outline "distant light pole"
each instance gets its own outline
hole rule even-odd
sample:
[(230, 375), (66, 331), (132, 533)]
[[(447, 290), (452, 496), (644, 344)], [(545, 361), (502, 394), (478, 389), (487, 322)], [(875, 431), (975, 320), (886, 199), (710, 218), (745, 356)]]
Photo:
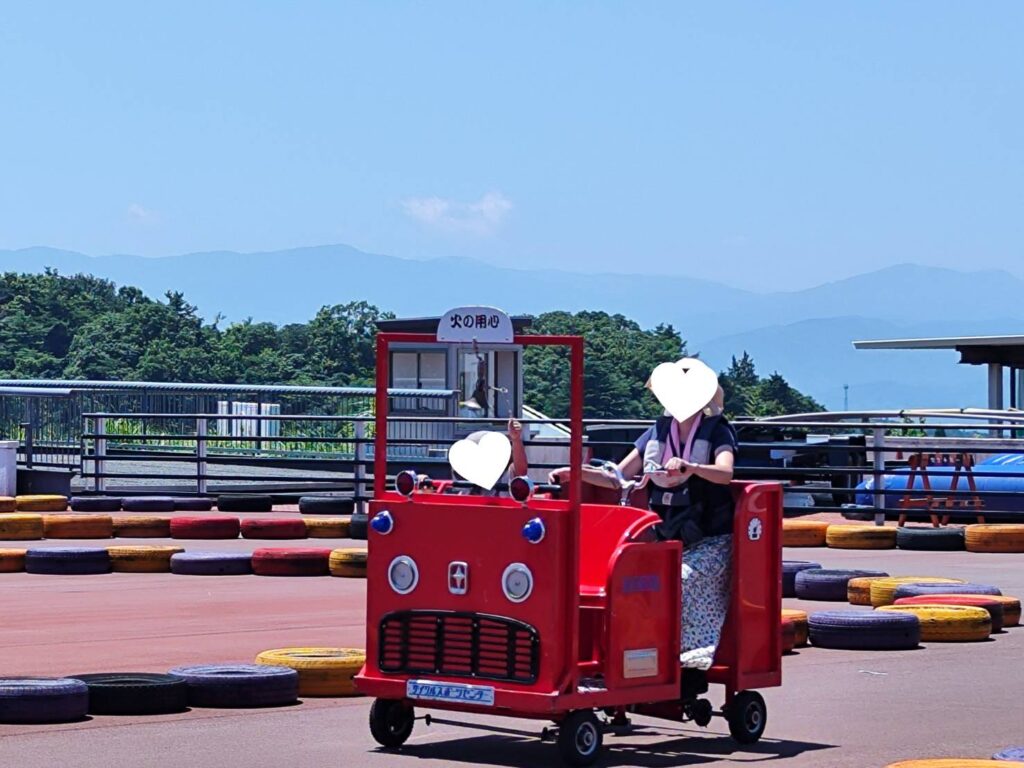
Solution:
[(843, 385), (844, 395), (844, 411), (849, 411), (849, 399), (848, 397), (849, 387), (848, 383)]

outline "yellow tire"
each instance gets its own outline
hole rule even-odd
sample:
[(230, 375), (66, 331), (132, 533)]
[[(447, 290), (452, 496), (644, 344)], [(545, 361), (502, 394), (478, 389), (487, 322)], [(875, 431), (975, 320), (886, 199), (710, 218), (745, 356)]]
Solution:
[(849, 603), (853, 605), (858, 605), (871, 606), (871, 599), (870, 586), (873, 581), (886, 577), (875, 576), (873, 577), (859, 577), (851, 579), (847, 585), (847, 598)]
[(43, 538), (44, 532), (43, 516), (35, 514), (17, 514), (0, 514), (0, 540), (35, 540)]
[(186, 551), (182, 548), (170, 546), (116, 546), (107, 548), (111, 562), (112, 572), (151, 573), (170, 572), (170, 560), (172, 555)]
[(265, 651), (257, 655), (255, 662), (262, 665), (283, 666), (295, 669), (299, 675), (299, 695), (314, 697), (352, 696), (360, 694), (355, 687), (353, 679), (365, 663), (365, 651), (361, 649), (329, 648), (285, 648)]
[(784, 519), (782, 542), (784, 547), (820, 547), (826, 545), (826, 534), (830, 524), (820, 521), (811, 521)]
[(306, 525), (308, 538), (349, 538), (350, 517), (325, 517), (321, 518), (305, 517), (303, 519)]
[(113, 536), (120, 538), (170, 538), (170, 519), (154, 516), (118, 516), (113, 518)]
[(44, 530), (44, 536), (49, 539), (108, 539), (113, 537), (113, 520), (110, 515), (90, 514), (69, 514), (67, 515), (46, 515), (43, 520)]
[(910, 613), (917, 616), (920, 622), (922, 642), (968, 642), (985, 640), (990, 636), (992, 627), (991, 616), (986, 609), (972, 606), (914, 604), (912, 605), (891, 605), (879, 607), (879, 611)]
[(783, 621), (792, 621), (795, 627), (795, 643), (796, 647), (803, 647), (807, 645), (808, 641), (808, 618), (806, 612), (799, 610), (782, 608), (781, 617)]
[(958, 758), (938, 758), (936, 759), (919, 759), (903, 761), (890, 764), (885, 768), (1007, 768), (1008, 762), (984, 759)]
[(850, 549), (892, 549), (896, 547), (896, 539), (897, 533), (896, 528), (870, 525), (829, 525), (826, 534), (826, 543), (829, 548)]
[(0, 549), (0, 573), (7, 573), (24, 571), (25, 557), (26, 550), (22, 549)]
[(917, 576), (907, 576), (905, 577), (890, 577), (874, 579), (870, 584), (870, 604), (875, 607), (890, 605), (894, 602), (896, 588), (902, 584), (909, 583), (962, 584), (964, 580), (939, 577)]
[(68, 501), (67, 497), (59, 495), (20, 495), (16, 497), (16, 507), (18, 511), (39, 512), (62, 512), (66, 510)]
[(967, 550), (973, 552), (998, 553), (1024, 553), (1024, 524), (977, 524), (967, 526), (965, 530), (965, 545)]
[(328, 559), (331, 576), (362, 578), (366, 578), (366, 565), (367, 551), (363, 549), (351, 548), (334, 549)]
[(17, 509), (15, 497), (10, 497), (0, 496), (0, 513), (14, 513)]

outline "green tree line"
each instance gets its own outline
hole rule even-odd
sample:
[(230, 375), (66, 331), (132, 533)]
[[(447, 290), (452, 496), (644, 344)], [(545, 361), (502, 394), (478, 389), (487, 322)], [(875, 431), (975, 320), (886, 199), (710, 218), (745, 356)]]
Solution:
[[(162, 301), (149, 298), (140, 290), (87, 275), (63, 276), (49, 269), (42, 274), (5, 273), (0, 278), (0, 378), (33, 378), (349, 386), (368, 385), (373, 381), (375, 321), (395, 315), (363, 301), (322, 307), (309, 322), (279, 325), (249, 319), (222, 327), (222, 317), (206, 323), (180, 292), (168, 292)], [(622, 315), (587, 311), (544, 313), (535, 318), (531, 332), (583, 334), (586, 342), (585, 411), (592, 418), (638, 418), (657, 414), (657, 402), (642, 386), (655, 364), (687, 355), (686, 343), (670, 324), (645, 329)], [(821, 409), (812, 399), (796, 391), (777, 373), (761, 378), (746, 352), (722, 374), (728, 413), (758, 415)], [(565, 350), (530, 347), (523, 363), (527, 402), (553, 418), (567, 415), (569, 370)]]

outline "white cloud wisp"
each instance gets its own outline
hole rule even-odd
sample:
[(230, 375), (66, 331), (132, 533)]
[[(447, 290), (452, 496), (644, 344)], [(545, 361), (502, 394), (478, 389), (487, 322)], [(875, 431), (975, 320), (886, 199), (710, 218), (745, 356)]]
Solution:
[(402, 201), (402, 207), (406, 215), (422, 224), (447, 232), (461, 232), (484, 236), (493, 234), (501, 225), (513, 207), (512, 202), (500, 192), (494, 191), (485, 194), (475, 202), (463, 203), (435, 196), (431, 197), (408, 198)]

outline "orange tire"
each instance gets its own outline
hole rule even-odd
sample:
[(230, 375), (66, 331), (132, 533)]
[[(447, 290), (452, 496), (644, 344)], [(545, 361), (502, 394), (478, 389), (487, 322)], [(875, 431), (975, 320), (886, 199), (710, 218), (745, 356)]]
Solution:
[(67, 497), (59, 495), (20, 495), (16, 497), (16, 506), (18, 511), (37, 512), (64, 512), (67, 508), (68, 501)]
[(793, 622), (795, 629), (795, 647), (805, 647), (808, 642), (808, 618), (806, 612), (799, 610), (783, 608), (781, 612), (783, 622)]
[(47, 539), (108, 539), (113, 537), (113, 521), (111, 515), (91, 514), (69, 514), (65, 515), (44, 515), (44, 534)]
[(43, 516), (36, 514), (27, 514), (15, 513), (13, 514), (0, 514), (0, 540), (35, 540), (43, 538), (44, 533)]
[(784, 547), (820, 547), (826, 545), (826, 534), (830, 524), (820, 521), (812, 521), (788, 519), (784, 519), (782, 541)]
[(7, 573), (24, 571), (25, 557), (25, 549), (0, 549), (0, 573)]
[(113, 518), (113, 533), (116, 538), (170, 538), (170, 519), (156, 516), (148, 516), (122, 515)]
[(965, 530), (965, 546), (968, 551), (990, 553), (1024, 553), (1024, 524), (976, 524), (967, 526)]
[(16, 511), (16, 497), (8, 497), (0, 496), (0, 513), (12, 513)]
[(170, 560), (173, 554), (184, 552), (184, 548), (171, 546), (115, 546), (107, 548), (110, 558), (112, 571), (117, 572), (148, 573), (170, 572)]
[(871, 597), (870, 586), (872, 582), (878, 579), (888, 577), (875, 576), (873, 577), (859, 577), (851, 579), (848, 583), (847, 588), (847, 598), (849, 603), (853, 605), (858, 605), (871, 606)]

